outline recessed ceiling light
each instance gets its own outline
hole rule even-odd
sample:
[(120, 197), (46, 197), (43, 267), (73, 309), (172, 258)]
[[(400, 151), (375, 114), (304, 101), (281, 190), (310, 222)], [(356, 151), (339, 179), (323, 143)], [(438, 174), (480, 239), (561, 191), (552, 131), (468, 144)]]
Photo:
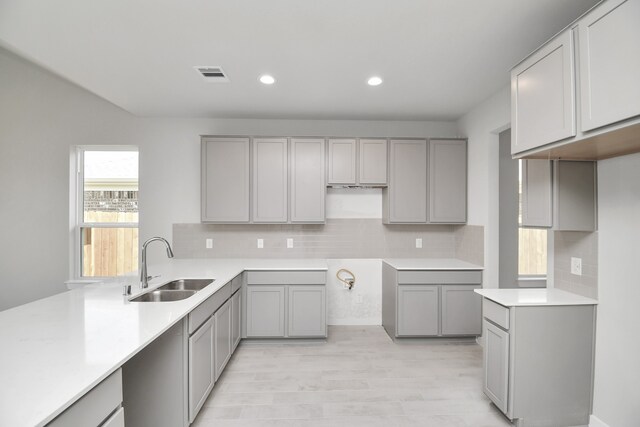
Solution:
[(383, 80), (380, 77), (374, 76), (370, 78), (369, 78), (367, 82), (370, 86), (377, 86), (381, 84), (382, 84)]
[(264, 84), (269, 85), (275, 83), (275, 79), (273, 76), (265, 74), (265, 75), (260, 76), (259, 80)]

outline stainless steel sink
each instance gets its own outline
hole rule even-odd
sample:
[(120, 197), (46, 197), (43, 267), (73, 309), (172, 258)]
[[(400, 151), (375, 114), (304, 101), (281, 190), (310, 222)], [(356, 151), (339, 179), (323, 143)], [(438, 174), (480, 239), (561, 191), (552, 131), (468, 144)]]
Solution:
[(188, 298), (204, 288), (214, 282), (214, 279), (179, 279), (167, 283), (152, 291), (140, 295), (130, 300), (133, 302), (169, 302), (182, 300)]
[(214, 282), (214, 279), (182, 279), (169, 282), (163, 285), (158, 288), (160, 290), (183, 290), (198, 291), (203, 289), (210, 284)]
[(130, 301), (135, 302), (166, 302), (182, 300), (190, 297), (196, 294), (198, 292), (195, 290), (163, 290), (158, 289), (142, 294), (135, 298)]

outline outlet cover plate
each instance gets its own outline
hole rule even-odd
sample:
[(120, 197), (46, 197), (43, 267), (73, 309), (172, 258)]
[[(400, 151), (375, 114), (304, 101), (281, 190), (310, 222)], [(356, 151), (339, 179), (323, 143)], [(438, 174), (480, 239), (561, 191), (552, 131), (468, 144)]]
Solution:
[(575, 257), (571, 257), (571, 273), (575, 275), (581, 276), (582, 274), (582, 259), (580, 258)]

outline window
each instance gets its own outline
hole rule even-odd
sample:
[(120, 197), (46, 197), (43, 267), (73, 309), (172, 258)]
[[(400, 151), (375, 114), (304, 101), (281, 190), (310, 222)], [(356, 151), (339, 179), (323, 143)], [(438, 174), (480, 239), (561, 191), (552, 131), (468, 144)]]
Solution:
[(519, 276), (527, 276), (531, 277), (547, 275), (547, 235), (548, 231), (544, 229), (522, 227), (522, 160), (519, 160), (519, 209), (518, 222), (519, 226), (518, 241), (518, 272)]
[(77, 168), (76, 217), (74, 269), (76, 277), (105, 277), (121, 275), (138, 271), (138, 152), (136, 147), (92, 147), (86, 146), (77, 148), (76, 164)]

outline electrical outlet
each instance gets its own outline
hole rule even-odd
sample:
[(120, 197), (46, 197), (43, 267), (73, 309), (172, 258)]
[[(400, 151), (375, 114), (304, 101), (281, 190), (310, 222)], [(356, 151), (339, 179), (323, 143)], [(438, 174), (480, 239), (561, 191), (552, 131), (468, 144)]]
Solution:
[(261, 249), (264, 248), (264, 240), (260, 238), (258, 238), (257, 241), (257, 248)]
[(415, 247), (417, 248), (421, 248), (423, 247), (423, 243), (422, 238), (416, 238), (415, 241)]
[(571, 272), (572, 274), (581, 276), (582, 274), (582, 260), (581, 258), (571, 257)]
[(287, 238), (286, 240), (287, 248), (293, 248), (294, 244), (293, 243), (293, 238)]
[(208, 249), (212, 249), (213, 247), (213, 239), (209, 238), (207, 238), (206, 241), (206, 248)]

